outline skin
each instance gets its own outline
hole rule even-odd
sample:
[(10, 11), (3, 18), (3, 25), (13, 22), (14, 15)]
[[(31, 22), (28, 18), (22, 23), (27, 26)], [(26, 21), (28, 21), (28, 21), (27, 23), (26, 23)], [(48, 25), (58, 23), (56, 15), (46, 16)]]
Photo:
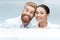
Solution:
[(33, 6), (26, 5), (22, 13), (22, 14), (21, 18), (24, 25), (25, 26), (27, 26), (31, 20), (34, 16), (35, 8), (31, 7)]
[(38, 23), (39, 27), (45, 28), (43, 27), (47, 26), (47, 19), (49, 15), (50, 14), (47, 14), (46, 10), (44, 8), (40, 7), (39, 6), (36, 10), (35, 16), (39, 24)]

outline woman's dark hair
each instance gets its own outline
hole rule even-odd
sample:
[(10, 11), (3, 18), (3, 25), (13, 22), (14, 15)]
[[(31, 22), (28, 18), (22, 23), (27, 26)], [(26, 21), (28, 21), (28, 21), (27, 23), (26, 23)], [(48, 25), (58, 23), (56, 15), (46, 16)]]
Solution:
[(49, 7), (43, 4), (39, 5), (38, 4), (37, 8), (40, 7), (44, 8), (46, 11), (48, 15), (50, 12), (49, 8), (47, 8)]

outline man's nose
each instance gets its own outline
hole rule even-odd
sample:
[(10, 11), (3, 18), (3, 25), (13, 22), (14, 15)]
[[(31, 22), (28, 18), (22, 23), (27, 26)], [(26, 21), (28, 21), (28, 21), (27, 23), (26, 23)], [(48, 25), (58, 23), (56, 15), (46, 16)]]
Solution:
[(30, 12), (25, 13), (28, 15), (30, 15)]
[(30, 16), (30, 14), (31, 13), (27, 12), (23, 14), (26, 15)]

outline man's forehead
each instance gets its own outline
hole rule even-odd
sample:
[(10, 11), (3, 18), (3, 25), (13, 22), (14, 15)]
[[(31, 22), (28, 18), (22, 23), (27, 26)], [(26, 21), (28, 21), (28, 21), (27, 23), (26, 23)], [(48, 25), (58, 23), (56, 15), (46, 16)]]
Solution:
[(36, 9), (31, 6), (27, 5), (24, 7), (27, 9), (34, 10)]

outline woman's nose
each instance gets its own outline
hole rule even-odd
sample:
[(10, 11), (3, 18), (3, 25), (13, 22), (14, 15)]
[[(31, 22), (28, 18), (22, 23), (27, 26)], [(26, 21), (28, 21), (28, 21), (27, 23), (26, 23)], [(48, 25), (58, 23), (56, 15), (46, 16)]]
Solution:
[(40, 16), (40, 14), (37, 14), (37, 16)]

